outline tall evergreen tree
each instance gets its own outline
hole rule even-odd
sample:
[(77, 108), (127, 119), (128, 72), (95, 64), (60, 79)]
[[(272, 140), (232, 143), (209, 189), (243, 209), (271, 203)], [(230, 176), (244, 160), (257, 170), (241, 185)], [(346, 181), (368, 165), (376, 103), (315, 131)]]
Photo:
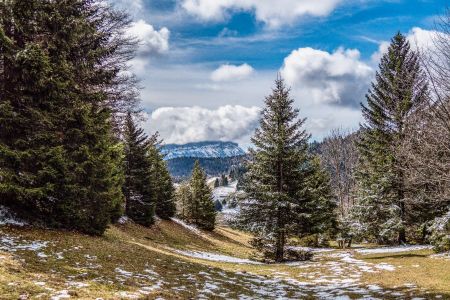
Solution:
[(399, 33), (392, 39), (387, 53), (383, 55), (375, 81), (367, 95), (367, 105), (362, 104), (362, 110), (365, 122), (362, 126), (359, 144), (360, 160), (357, 177), (358, 181), (358, 203), (355, 207), (354, 214), (359, 221), (359, 229), (380, 242), (392, 242), (396, 239), (399, 244), (407, 241), (405, 235), (407, 210), (406, 201), (407, 191), (405, 186), (404, 169), (404, 163), (397, 153), (405, 137), (405, 128), (408, 118), (425, 104), (428, 98), (428, 89), (425, 77), (421, 69), (417, 53), (411, 50), (409, 43), (403, 35)]
[(174, 193), (175, 191), (173, 184), (172, 179), (168, 170), (167, 165), (163, 158), (163, 156), (160, 152), (158, 148), (159, 141), (156, 145), (154, 143), (150, 149), (150, 157), (152, 166), (151, 168), (153, 181), (155, 188), (155, 203), (156, 213), (160, 218), (165, 219), (169, 219), (174, 216), (176, 212), (175, 197)]
[(299, 110), (293, 108), (294, 100), (289, 96), (290, 91), (285, 85), (283, 79), (279, 78), (275, 81), (275, 87), (271, 95), (265, 98), (265, 107), (261, 115), (260, 126), (252, 139), (255, 149), (250, 152), (251, 158), (249, 163), (244, 185), (248, 200), (243, 203), (240, 218), (242, 223), (275, 246), (274, 258), (278, 263), (284, 259), (285, 244), (288, 238), (293, 235), (300, 236), (315, 232), (322, 220), (315, 220), (316, 216), (323, 213), (332, 214), (332, 206), (328, 190), (321, 198), (321, 189), (329, 183), (317, 173), (317, 165), (312, 161), (308, 151), (308, 140), (309, 136), (302, 128), (305, 120), (298, 117)]
[(152, 179), (151, 159), (149, 154), (151, 142), (147, 135), (145, 135), (143, 129), (136, 126), (131, 113), (128, 113), (125, 122), (125, 126), (123, 136), (125, 147), (125, 157), (124, 162), (125, 178), (125, 182), (123, 186), (123, 190), (126, 200), (125, 211), (128, 216), (137, 223), (147, 226), (152, 225), (155, 208), (155, 184)]
[[(120, 165), (121, 148), (112, 134), (113, 115), (126, 105), (124, 101), (130, 100), (130, 106), (133, 97), (122, 92), (125, 82), (132, 83), (121, 76), (125, 63), (132, 56), (131, 41), (119, 33), (124, 31), (129, 22), (126, 17), (95, 1), (20, 1), (12, 0), (0, 2), (0, 125), (2, 129), (0, 133), (0, 201), (20, 214), (53, 226), (79, 230), (94, 234), (101, 234), (111, 220), (119, 216), (123, 196), (120, 190), (123, 178)], [(130, 84), (130, 91), (134, 90)]]
[(211, 190), (207, 183), (207, 179), (205, 173), (200, 166), (199, 161), (195, 161), (194, 167), (191, 178), (189, 182), (191, 193), (191, 202), (188, 206), (188, 214), (190, 218), (189, 221), (203, 229), (208, 230), (213, 230), (215, 226), (215, 222), (216, 214)]

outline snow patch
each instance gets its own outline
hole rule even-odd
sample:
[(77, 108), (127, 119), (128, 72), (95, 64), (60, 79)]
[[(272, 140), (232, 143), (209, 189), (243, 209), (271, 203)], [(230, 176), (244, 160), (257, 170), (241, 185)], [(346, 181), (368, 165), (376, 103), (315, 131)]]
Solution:
[(190, 225), (181, 220), (177, 218), (171, 218), (172, 221), (182, 226), (192, 232), (198, 235), (202, 235), (202, 233), (199, 229), (192, 225)]
[(331, 252), (336, 250), (337, 249), (327, 248), (313, 248), (309, 247), (293, 246), (289, 246), (288, 248), (293, 250), (296, 251), (307, 251), (315, 253)]
[(356, 252), (362, 254), (372, 254), (387, 253), (391, 253), (406, 252), (423, 250), (432, 249), (432, 246), (428, 245), (404, 245), (406, 246), (390, 247), (386, 247), (367, 249), (357, 249)]
[(6, 207), (2, 205), (0, 205), (0, 226), (3, 225), (8, 225), (23, 226), (27, 225), (27, 223), (15, 217), (13, 213)]
[(127, 216), (123, 216), (121, 217), (120, 217), (118, 221), (116, 222), (123, 225), (129, 222), (129, 218)]
[(247, 259), (243, 259), (235, 257), (228, 256), (220, 254), (211, 253), (207, 252), (195, 251), (186, 251), (173, 249), (172, 251), (173, 251), (180, 254), (194, 258), (197, 258), (211, 261), (222, 262), (232, 263), (243, 264), (262, 264), (262, 263), (255, 261)]

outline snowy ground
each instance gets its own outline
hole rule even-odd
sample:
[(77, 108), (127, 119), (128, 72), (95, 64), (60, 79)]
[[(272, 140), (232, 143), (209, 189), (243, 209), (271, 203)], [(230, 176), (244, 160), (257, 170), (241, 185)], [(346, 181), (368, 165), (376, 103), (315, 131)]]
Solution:
[[(415, 293), (417, 287), (410, 283), (405, 283), (401, 290), (389, 290), (382, 287), (363, 283), (361, 279), (364, 273), (395, 272), (396, 267), (385, 262), (371, 263), (355, 258), (352, 251), (347, 251), (328, 249), (316, 249), (313, 261), (284, 264), (288, 270), (298, 270), (306, 280), (298, 280), (288, 272), (273, 272), (271, 276), (264, 276), (248, 272), (240, 271), (240, 265), (252, 264), (260, 268), (274, 268), (275, 265), (267, 265), (246, 259), (215, 253), (165, 248), (169, 251), (188, 257), (208, 261), (236, 264), (235, 272), (223, 271), (217, 268), (207, 267), (202, 272), (190, 272), (189, 264), (178, 259), (170, 260), (175, 268), (183, 270), (179, 278), (169, 277), (168, 273), (158, 273), (151, 264), (146, 265), (141, 271), (135, 271), (124, 265), (117, 265), (112, 276), (108, 278), (103, 276), (86, 281), (84, 278), (90, 277), (102, 269), (101, 261), (94, 254), (84, 253), (83, 246), (75, 246), (60, 252), (53, 252), (48, 248), (55, 245), (53, 241), (27, 240), (8, 235), (2, 235), (0, 242), (0, 250), (10, 254), (22, 251), (31, 251), (45, 263), (50, 259), (65, 259), (64, 254), (74, 250), (83, 253), (82, 259), (76, 264), (84, 266), (85, 276), (69, 276), (61, 289), (50, 288), (44, 280), (34, 281), (35, 285), (46, 289), (50, 299), (67, 299), (71, 298), (69, 291), (86, 289), (97, 282), (116, 282), (124, 285), (130, 281), (137, 281), (140, 287), (135, 291), (118, 291), (114, 296), (125, 299), (138, 299), (159, 290), (171, 289), (174, 296), (186, 290), (197, 290), (197, 299), (208, 299), (214, 296), (217, 299), (300, 299), (313, 295), (319, 299), (384, 299), (388, 297), (392, 299), (401, 299), (408, 298)], [(370, 250), (377, 251), (384, 248)]]
[(225, 199), (231, 194), (235, 192), (236, 192), (237, 182), (238, 181), (233, 181), (227, 186), (223, 186), (215, 188), (214, 187), (213, 194), (213, 198), (216, 200), (220, 200), (221, 202), (224, 198)]
[[(314, 252), (313, 260), (306, 262), (275, 264), (264, 264), (240, 257), (227, 255), (219, 252), (178, 249), (164, 245), (162, 250), (167, 254), (157, 256), (155, 252), (137, 252), (148, 256), (143, 263), (136, 264), (131, 255), (123, 260), (111, 256), (110, 251), (117, 246), (112, 243), (104, 258), (105, 253), (94, 253), (91, 245), (79, 243), (61, 246), (57, 237), (52, 239), (28, 237), (5, 230), (0, 226), (0, 274), (7, 258), (16, 257), (26, 267), (26, 261), (35, 260), (46, 270), (52, 270), (52, 276), (59, 276), (56, 285), (47, 277), (30, 273), (28, 282), (42, 290), (39, 298), (56, 300), (73, 298), (78, 293), (91, 289), (97, 291), (99, 285), (113, 288), (113, 296), (104, 298), (139, 299), (145, 297), (153, 298), (155, 292), (167, 291), (172, 296), (160, 298), (231, 299), (300, 299), (310, 297), (321, 299), (427, 299), (414, 296), (427, 294), (414, 284), (406, 281), (392, 289), (366, 282), (363, 276), (371, 274), (394, 274), (402, 268), (388, 260), (362, 260), (366, 255), (371, 254), (409, 252), (427, 250), (428, 246), (383, 247), (367, 249), (347, 250), (339, 250), (327, 248), (306, 248)], [(177, 219), (172, 220), (190, 231), (200, 235), (206, 235), (200, 230)], [(8, 284), (19, 287), (24, 283), (12, 280)], [(126, 243), (124, 250), (118, 256), (126, 254), (130, 244)], [(431, 256), (446, 262), (445, 256)], [(224, 264), (223, 269), (215, 266)], [(70, 269), (75, 272), (63, 273)], [(113, 265), (107, 270), (108, 263)]]
[(259, 262), (247, 259), (243, 259), (220, 254), (207, 252), (197, 251), (188, 251), (172, 249), (175, 252), (189, 257), (201, 259), (210, 261), (223, 262), (229, 263), (244, 264), (262, 264)]
[(404, 245), (406, 246), (392, 247), (383, 247), (379, 248), (363, 249), (358, 249), (355, 251), (361, 254), (371, 254), (390, 253), (407, 252), (423, 250), (432, 249), (432, 246), (426, 245)]

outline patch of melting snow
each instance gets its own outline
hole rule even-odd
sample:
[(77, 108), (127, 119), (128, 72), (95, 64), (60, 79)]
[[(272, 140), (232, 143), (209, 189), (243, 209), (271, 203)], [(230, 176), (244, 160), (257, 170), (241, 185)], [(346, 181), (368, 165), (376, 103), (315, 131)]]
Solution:
[(360, 271), (365, 272), (373, 273), (377, 272), (376, 269), (381, 270), (391, 271), (395, 271), (395, 267), (389, 264), (385, 263), (374, 264), (365, 262), (365, 261), (354, 258), (351, 253), (348, 252), (344, 253), (337, 253), (330, 256), (340, 258), (340, 260), (347, 263), (351, 265), (355, 265)]
[(8, 225), (23, 226), (28, 225), (26, 222), (15, 217), (13, 213), (6, 207), (2, 205), (0, 205), (0, 226), (3, 225)]
[(121, 298), (133, 299), (137, 299), (141, 298), (141, 294), (137, 293), (132, 293), (124, 291), (121, 291), (115, 294), (117, 295)]
[(61, 290), (63, 291), (59, 291), (56, 295), (51, 296), (51, 300), (53, 300), (68, 299), (72, 296), (70, 296), (68, 290)]
[(142, 294), (147, 295), (154, 291), (158, 289), (161, 289), (164, 283), (164, 281), (160, 280), (157, 283), (151, 286), (147, 286), (141, 287), (142, 288), (138, 291)]
[(122, 225), (127, 223), (131, 220), (126, 216), (122, 216), (118, 219), (117, 223), (122, 224)]
[(262, 264), (262, 263), (255, 261), (247, 259), (243, 259), (235, 257), (228, 256), (220, 254), (211, 253), (207, 252), (196, 251), (192, 251), (172, 249), (174, 252), (187, 256), (211, 261), (222, 262), (234, 263), (241, 264)]
[(384, 263), (379, 263), (381, 264), (376, 264), (374, 267), (381, 270), (394, 271), (395, 271), (395, 267), (391, 265)]
[(115, 271), (116, 273), (120, 273), (118, 274), (125, 277), (129, 277), (133, 276), (133, 272), (129, 272), (124, 270), (120, 268), (116, 268)]
[(450, 252), (443, 252), (445, 253), (433, 254), (429, 256), (432, 258), (437, 258), (446, 259), (450, 260)]
[(360, 249), (354, 250), (358, 253), (363, 254), (372, 254), (387, 253), (391, 253), (406, 252), (423, 250), (432, 249), (432, 246), (428, 245), (405, 245), (407, 246), (389, 247), (374, 248), (368, 249)]
[[(38, 251), (42, 250), (42, 249), (46, 248), (49, 242), (47, 241), (33, 241), (19, 240), (18, 238), (9, 236), (8, 235), (4, 235), (0, 240), (0, 250), (2, 250), (10, 252), (15, 252), (19, 250)], [(39, 251), (38, 256), (43, 258), (45, 254)]]
[(287, 247), (295, 251), (309, 251), (315, 253), (331, 252), (336, 250), (337, 249), (327, 248), (316, 248), (308, 247), (292, 246)]
[(65, 285), (75, 288), (80, 288), (80, 289), (82, 288), (89, 287), (89, 284), (82, 282), (70, 281), (65, 283), (67, 284)]
[(199, 235), (202, 235), (202, 233), (199, 229), (192, 225), (190, 225), (181, 220), (177, 218), (171, 218), (172, 221), (182, 226), (192, 232)]

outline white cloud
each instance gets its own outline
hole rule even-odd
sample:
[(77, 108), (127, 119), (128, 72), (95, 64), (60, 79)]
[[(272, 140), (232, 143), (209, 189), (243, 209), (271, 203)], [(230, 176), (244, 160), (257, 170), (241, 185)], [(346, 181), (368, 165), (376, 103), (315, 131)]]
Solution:
[(138, 55), (142, 55), (157, 54), (162, 54), (166, 53), (169, 49), (169, 45), (170, 31), (166, 27), (162, 27), (159, 31), (154, 29), (152, 25), (147, 23), (143, 20), (136, 21), (138, 22), (133, 22), (127, 32), (131, 36), (136, 37), (139, 41)]
[(240, 80), (249, 77), (254, 71), (254, 70), (251, 66), (247, 64), (243, 64), (238, 66), (234, 65), (224, 64), (226, 65), (222, 65), (214, 71), (213, 71), (211, 75), (211, 79), (216, 82), (236, 80)]
[[(406, 37), (410, 44), (413, 50), (425, 51), (432, 50), (434, 46), (433, 43), (433, 37), (439, 32), (431, 30), (425, 30), (418, 27), (414, 27), (407, 33)], [(371, 59), (374, 64), (378, 64), (380, 61), (383, 54), (387, 53), (390, 43), (389, 41), (383, 41), (379, 43), (379, 50), (372, 54)]]
[(254, 130), (257, 126), (260, 113), (259, 107), (246, 107), (238, 105), (233, 106), (227, 105), (212, 109), (208, 109), (196, 106), (192, 107), (161, 107), (152, 112), (148, 119), (146, 127), (148, 132), (158, 131), (166, 143), (184, 143), (209, 140), (232, 141), (247, 143)]
[(364, 99), (364, 95), (367, 91), (368, 87), (373, 75), (373, 69), (369, 66), (360, 60), (360, 52), (355, 49), (346, 49), (340, 48), (331, 54), (327, 52), (311, 48), (299, 48), (284, 59), (284, 64), (281, 70), (281, 74), (288, 84), (292, 86), (299, 101), (311, 102), (315, 105), (320, 104), (328, 104), (350, 106), (358, 106)]
[(139, 75), (145, 73), (151, 57), (164, 54), (169, 51), (170, 30), (163, 26), (160, 30), (156, 30), (154, 27), (143, 20), (136, 21), (138, 22), (133, 22), (128, 29), (126, 34), (138, 40), (137, 56), (128, 63), (134, 73)]
[(303, 16), (326, 16), (332, 12), (343, 0), (276, 0), (278, 1), (270, 0), (183, 0), (181, 5), (186, 11), (202, 20), (209, 21), (220, 21), (226, 19), (231, 11), (248, 11), (254, 13), (256, 19), (265, 23), (272, 27), (278, 26), (291, 23)]

